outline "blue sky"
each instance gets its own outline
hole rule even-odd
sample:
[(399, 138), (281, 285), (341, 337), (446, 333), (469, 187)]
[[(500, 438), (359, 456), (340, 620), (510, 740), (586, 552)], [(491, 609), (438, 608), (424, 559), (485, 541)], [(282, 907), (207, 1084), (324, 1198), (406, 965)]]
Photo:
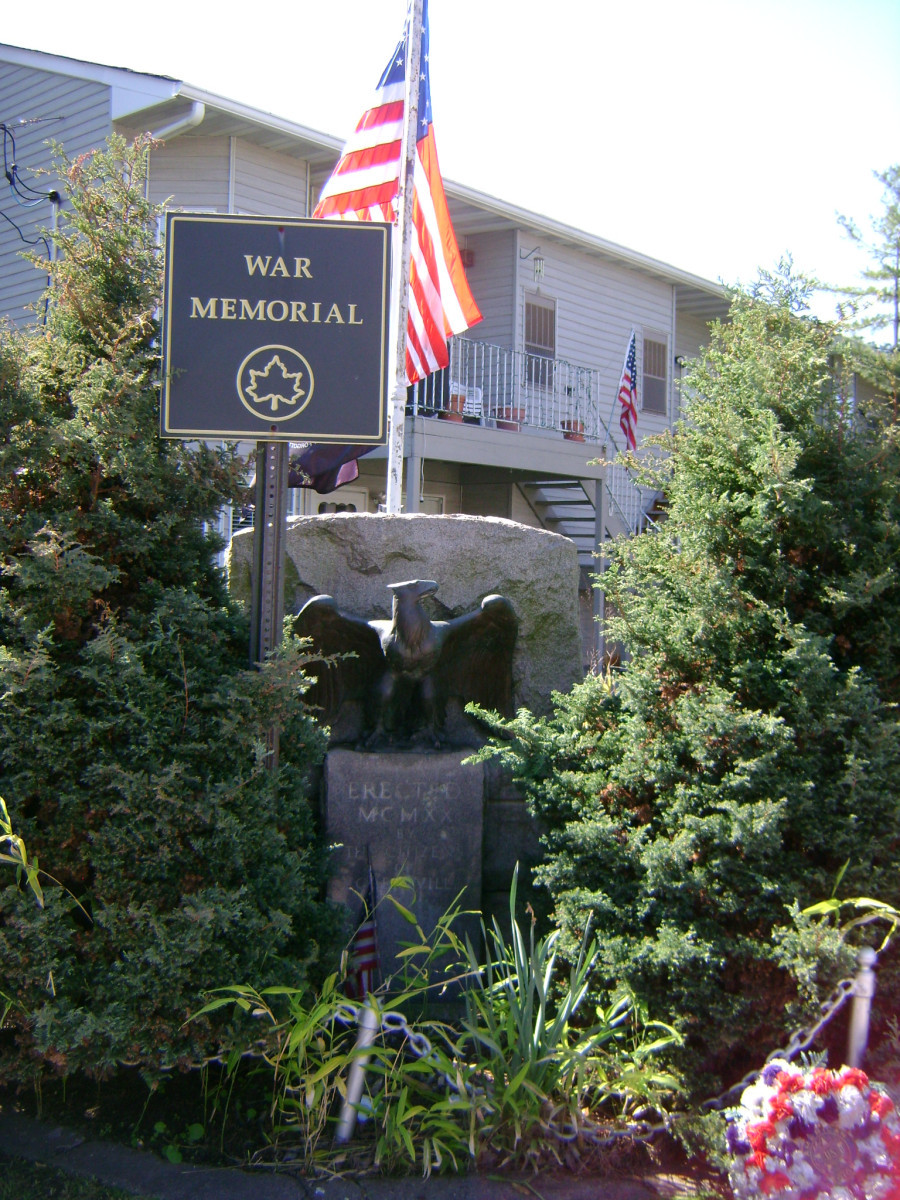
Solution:
[[(880, 190), (871, 173), (900, 160), (900, 4), (892, 0), (633, 0), (628, 4), (597, 3), (586, 12), (582, 0), (556, 0), (550, 5), (524, 0), (430, 0), (433, 104), (439, 152), (445, 176), (624, 244), (707, 278), (746, 282), (789, 251), (800, 269), (837, 281), (854, 280), (865, 262), (838, 230), (837, 212), (862, 222), (879, 207)], [(239, 23), (205, 2), (164, 0), (141, 7), (95, 0), (89, 7), (47, 0), (40, 7), (16, 5), (5, 15), (0, 37), (8, 43), (177, 77), (343, 138), (354, 125), (402, 28), (406, 0), (343, 0), (338, 4), (275, 0), (246, 8), (253, 16)]]

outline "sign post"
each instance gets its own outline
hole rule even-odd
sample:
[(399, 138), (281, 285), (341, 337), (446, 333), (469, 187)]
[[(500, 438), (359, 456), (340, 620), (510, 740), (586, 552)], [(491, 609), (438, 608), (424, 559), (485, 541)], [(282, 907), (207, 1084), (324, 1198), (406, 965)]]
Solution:
[[(173, 212), (167, 213), (161, 435), (168, 438), (249, 441), (257, 443), (251, 662), (262, 663), (281, 641), (289, 442), (385, 445), (391, 236), (391, 225)], [(277, 731), (272, 731), (269, 765), (277, 764)]]
[[(288, 444), (284, 442), (259, 442), (256, 454), (256, 490), (251, 607), (250, 664), (260, 664), (279, 645), (283, 618), (284, 568), (284, 548), (287, 507)], [(279, 729), (274, 725), (267, 730), (266, 764), (271, 770), (277, 769)]]
[(280, 644), (283, 615), (284, 547), (287, 501), (288, 445), (283, 442), (259, 442), (256, 453), (256, 484), (251, 619), (250, 663), (260, 663)]

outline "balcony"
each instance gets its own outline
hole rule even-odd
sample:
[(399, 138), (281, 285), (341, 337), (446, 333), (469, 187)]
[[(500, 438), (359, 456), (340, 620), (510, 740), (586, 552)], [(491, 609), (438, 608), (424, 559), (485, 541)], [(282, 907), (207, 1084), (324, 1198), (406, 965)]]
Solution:
[(414, 390), (411, 408), (416, 415), (432, 416), (507, 429), (523, 426), (559, 432), (566, 439), (616, 446), (601, 415), (601, 393), (597, 371), (561, 360), (517, 351), (473, 339), (457, 338), (450, 341), (450, 365), (423, 380)]
[[(450, 364), (410, 389), (409, 414), (515, 431), (523, 427), (559, 433), (565, 439), (606, 447), (608, 462), (605, 472), (609, 533), (639, 533), (646, 527), (657, 494), (639, 488), (628, 470), (612, 461), (621, 449), (601, 413), (609, 402), (608, 388), (601, 389), (598, 371), (557, 359), (517, 351), (469, 338), (454, 338), (449, 342)], [(576, 486), (558, 482), (553, 487)], [(589, 450), (588, 457), (600, 456)]]

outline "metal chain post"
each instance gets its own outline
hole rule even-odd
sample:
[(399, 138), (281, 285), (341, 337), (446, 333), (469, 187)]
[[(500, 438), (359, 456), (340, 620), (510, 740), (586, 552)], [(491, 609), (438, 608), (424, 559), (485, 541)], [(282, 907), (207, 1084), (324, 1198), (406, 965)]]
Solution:
[(876, 979), (874, 968), (877, 958), (876, 952), (870, 947), (863, 947), (858, 954), (857, 960), (859, 968), (854, 984), (853, 999), (848, 1035), (847, 1064), (852, 1067), (860, 1067), (866, 1051), (868, 1037), (871, 1006), (875, 991)]
[(366, 1064), (368, 1060), (368, 1049), (372, 1044), (379, 1029), (379, 1023), (374, 1009), (366, 1004), (358, 1012), (359, 1017), (355, 1056), (349, 1074), (347, 1089), (335, 1138), (336, 1143), (341, 1144), (348, 1142), (352, 1136), (356, 1121), (358, 1107), (362, 1094)]

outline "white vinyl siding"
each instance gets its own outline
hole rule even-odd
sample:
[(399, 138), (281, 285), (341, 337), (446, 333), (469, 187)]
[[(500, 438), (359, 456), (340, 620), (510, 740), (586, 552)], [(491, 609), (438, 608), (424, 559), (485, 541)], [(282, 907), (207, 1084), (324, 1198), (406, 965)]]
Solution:
[(239, 138), (208, 138), (186, 134), (156, 149), (151, 156), (150, 193), (152, 201), (159, 203), (169, 199), (172, 206), (193, 211), (234, 212), (247, 215), (306, 216), (306, 164), (304, 160), (266, 150)]
[[(0, 118), (13, 127), (16, 143), (16, 160), (22, 180), (38, 190), (49, 190), (58, 183), (48, 176), (36, 177), (36, 170), (50, 166), (52, 155), (46, 141), (59, 141), (71, 158), (104, 143), (110, 131), (110, 90), (104, 85), (6, 62), (0, 62)], [(46, 275), (22, 258), (22, 251), (33, 249), (43, 255), (44, 246), (26, 247), (9, 221), (0, 220), (0, 309), (17, 323), (28, 323), (35, 317), (28, 307), (38, 302), (46, 283)], [(15, 202), (5, 179), (0, 179), (0, 210), (14, 222), (27, 238), (35, 238), (41, 230), (51, 227), (52, 207), (48, 201), (26, 209)], [(17, 122), (51, 117), (33, 124), (21, 125)]]
[[(546, 265), (540, 287), (535, 289), (531, 259), (519, 265), (519, 347), (524, 346), (525, 302), (535, 297), (556, 301), (556, 358), (599, 371), (598, 395), (591, 398), (603, 422), (611, 423), (613, 437), (618, 437), (618, 412), (614, 407), (631, 329), (654, 331), (657, 339), (672, 343), (672, 284), (604, 257), (543, 239), (527, 230), (518, 231), (518, 249), (528, 251), (539, 245)], [(639, 442), (649, 435), (661, 432), (668, 425), (666, 414), (640, 410), (636, 433)]]
[(312, 212), (317, 204), (322, 190), (338, 161), (338, 156), (336, 155), (334, 161), (327, 165), (319, 165), (313, 168), (310, 173), (310, 212)]
[(677, 317), (674, 356), (690, 359), (697, 357), (701, 347), (707, 345), (709, 341), (709, 322), (704, 319), (687, 314), (679, 313)]

